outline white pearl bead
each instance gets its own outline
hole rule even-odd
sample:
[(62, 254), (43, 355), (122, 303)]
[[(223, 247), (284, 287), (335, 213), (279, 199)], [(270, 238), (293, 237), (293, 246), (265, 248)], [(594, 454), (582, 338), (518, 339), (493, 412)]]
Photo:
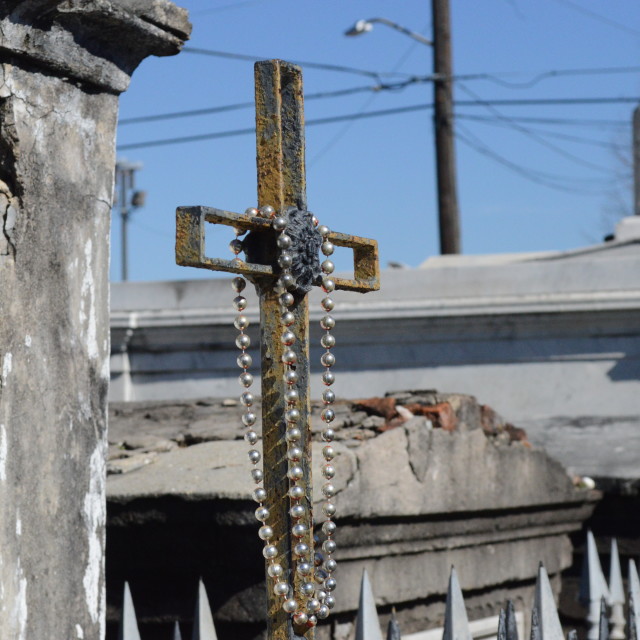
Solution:
[(325, 603), (328, 608), (331, 609), (336, 605), (335, 596), (329, 595), (325, 598)]
[(308, 615), (304, 612), (303, 611), (299, 611), (294, 614), (293, 619), (294, 623), (298, 625), (306, 625), (309, 619)]
[(292, 241), (291, 237), (283, 233), (278, 236), (277, 241), (277, 246), (281, 249), (287, 249), (291, 247)]
[(322, 253), (326, 256), (332, 255), (334, 252), (334, 245), (330, 241), (326, 241), (322, 243), (321, 248)]
[(310, 574), (312, 570), (310, 563), (306, 562), (302, 562), (297, 565), (296, 569), (297, 573), (298, 573), (303, 576), (306, 576)]
[(299, 461), (301, 458), (303, 454), (302, 450), (298, 447), (291, 447), (287, 452), (287, 458), (292, 461)]
[(323, 523), (322, 528), (324, 534), (325, 532), (325, 535), (332, 535), (336, 530), (336, 523), (330, 520), (328, 520)]
[(266, 499), (267, 495), (266, 491), (264, 488), (260, 487), (260, 488), (255, 489), (253, 493), (254, 500), (259, 503), (263, 502)]
[[(335, 304), (333, 300), (329, 297), (327, 296), (321, 300), (321, 305), (325, 311), (330, 311), (334, 308)], [(236, 327), (239, 328), (241, 327)]]
[(269, 517), (270, 514), (268, 509), (263, 506), (259, 506), (255, 511), (255, 516), (258, 521), (262, 521), (262, 522), (266, 521)]
[(237, 357), (237, 363), (239, 367), (245, 369), (251, 366), (252, 364), (252, 358), (249, 354), (245, 353), (242, 353), (241, 355)]
[(273, 563), (268, 566), (267, 572), (270, 577), (275, 578), (282, 576), (284, 572), (282, 566), (277, 563)]
[(329, 315), (326, 315), (321, 319), (320, 324), (323, 329), (330, 330), (334, 328), (335, 326), (335, 321), (333, 317)]
[(285, 434), (287, 441), (292, 442), (296, 442), (300, 440), (302, 436), (302, 433), (300, 429), (296, 427), (292, 427), (287, 430)]
[(245, 441), (251, 445), (255, 445), (258, 441), (259, 438), (257, 433), (253, 430), (250, 430), (245, 433), (244, 437)]
[(251, 412), (246, 412), (248, 413), (243, 414), (242, 419), (243, 424), (246, 426), (250, 426), (254, 425), (257, 420), (257, 417), (255, 413)]
[(253, 207), (250, 207), (245, 210), (245, 214), (250, 216), (254, 217), (258, 216), (259, 212), (257, 208)]
[(325, 333), (321, 338), (321, 345), (325, 348), (329, 349), (334, 347), (336, 342), (335, 338), (332, 334), (328, 333)]
[(319, 225), (317, 229), (321, 236), (324, 237), (330, 234), (330, 229), (325, 225)]
[(293, 305), (294, 301), (294, 295), (288, 292), (284, 292), (286, 293), (281, 294), (279, 299), (281, 304), (286, 307)]
[(328, 386), (332, 385), (335, 381), (335, 376), (332, 372), (326, 371), (322, 376), (322, 380), (324, 384)]
[(240, 400), (243, 405), (247, 407), (252, 406), (254, 401), (254, 395), (249, 392), (245, 392), (241, 395)]
[(285, 412), (285, 419), (287, 422), (294, 423), (298, 422), (300, 420), (301, 414), (299, 410), (294, 408)]
[(281, 216), (276, 216), (275, 218), (274, 216), (272, 223), (272, 227), (277, 231), (282, 231), (286, 229), (288, 223), (286, 219), (287, 218), (285, 218)]
[(295, 343), (296, 338), (294, 333), (290, 331), (284, 331), (281, 337), (281, 343), (287, 346), (290, 346)]
[(335, 467), (332, 465), (328, 464), (324, 466), (323, 466), (321, 471), (323, 476), (328, 479), (332, 479), (335, 475)]
[(289, 404), (293, 404), (299, 401), (299, 394), (297, 390), (293, 389), (288, 389), (285, 393), (285, 401)]
[(335, 266), (333, 262), (331, 260), (327, 259), (328, 260), (324, 260), (321, 264), (321, 269), (323, 273), (327, 274), (331, 274), (335, 270)]
[(263, 540), (268, 540), (272, 538), (274, 534), (273, 529), (269, 526), (265, 525), (265, 526), (260, 527), (258, 535)]
[(312, 595), (315, 591), (316, 588), (314, 584), (310, 582), (306, 582), (301, 585), (300, 589), (303, 594), (304, 595), (308, 596)]
[(324, 391), (322, 395), (322, 399), (325, 404), (331, 404), (336, 401), (335, 400), (335, 394), (332, 390), (328, 389)]
[(322, 288), (324, 292), (329, 293), (333, 292), (335, 289), (335, 282), (331, 279), (325, 276), (322, 280)]
[(309, 552), (309, 548), (307, 544), (301, 542), (296, 544), (294, 548), (294, 552), (297, 556), (302, 557), (307, 556), (305, 555)]
[(245, 349), (249, 347), (250, 345), (250, 340), (249, 336), (245, 334), (240, 334), (236, 339), (236, 346), (240, 349)]
[(263, 471), (259, 469), (252, 469), (251, 471), (251, 475), (253, 479), (256, 484), (262, 482), (263, 478)]
[(322, 605), (318, 610), (316, 614), (319, 619), (325, 619), (329, 616), (330, 612), (329, 608), (325, 605)]
[(316, 626), (317, 622), (317, 619), (315, 615), (310, 615), (308, 618), (307, 622), (307, 626), (309, 627), (313, 627)]
[(306, 513), (306, 508), (302, 505), (297, 504), (299, 505), (295, 505), (290, 508), (290, 516), (296, 519), (303, 518)]
[(314, 598), (311, 598), (307, 603), (307, 609), (309, 613), (313, 613), (320, 609), (321, 605), (321, 604), (318, 599)]
[(240, 330), (244, 330), (245, 329), (249, 326), (249, 322), (248, 318), (244, 315), (239, 315), (235, 318), (234, 323), (234, 325), (236, 329)]
[(267, 559), (271, 559), (277, 557), (278, 553), (277, 548), (275, 545), (266, 545), (263, 549), (263, 556)]
[(325, 516), (330, 517), (334, 516), (336, 511), (336, 507), (333, 503), (327, 502), (325, 502), (322, 507), (322, 510)]
[[(322, 547), (325, 552), (329, 554), (331, 554), (335, 552), (337, 546), (335, 541), (332, 539), (328, 539), (323, 542)], [(331, 591), (333, 589), (327, 588), (327, 590)], [(327, 586), (325, 582), (325, 587)]]
[(290, 487), (289, 492), (288, 491), (290, 497), (296, 499), (300, 499), (305, 496), (304, 488), (298, 485), (293, 485), (295, 486)]
[(280, 596), (287, 595), (289, 591), (289, 586), (287, 582), (278, 582), (274, 585), (273, 590), (274, 594)]
[(246, 373), (242, 373), (239, 377), (239, 381), (240, 385), (246, 388), (250, 387), (252, 385), (253, 381), (253, 377), (250, 373), (244, 372)]
[(229, 243), (229, 247), (232, 253), (233, 253), (237, 256), (243, 249), (242, 241), (236, 238)]
[(321, 414), (321, 418), (324, 422), (329, 423), (331, 423), (335, 418), (335, 413), (333, 409), (329, 408), (326, 408), (322, 410)]
[(269, 205), (263, 205), (259, 210), (259, 214), (261, 217), (268, 218), (272, 217), (275, 213), (275, 211), (273, 207)]
[(326, 367), (330, 367), (335, 365), (336, 360), (335, 356), (331, 353), (327, 352), (328, 353), (323, 354), (321, 358), (321, 364)]
[(335, 438), (335, 433), (334, 429), (330, 428), (326, 428), (322, 433), (322, 439), (327, 442), (332, 442)]
[(283, 603), (282, 608), (286, 613), (293, 613), (297, 608), (297, 601), (294, 599), (288, 599)]
[(280, 267), (284, 269), (291, 267), (292, 263), (293, 263), (293, 259), (290, 253), (283, 251), (278, 257), (278, 263)]
[(232, 289), (238, 293), (242, 292), (245, 289), (246, 285), (246, 281), (244, 278), (240, 277), (234, 277), (231, 283)]
[(287, 349), (282, 356), (282, 362), (289, 365), (295, 364), (297, 361), (297, 355), (293, 349)]
[(330, 483), (325, 483), (322, 488), (322, 492), (325, 497), (330, 498), (334, 497), (336, 493), (336, 489), (334, 485)]
[(337, 585), (335, 578), (327, 578), (325, 581), (324, 586), (327, 591), (334, 591)]
[(281, 323), (285, 326), (291, 326), (295, 321), (295, 317), (293, 313), (291, 312), (284, 312), (281, 318)]
[(295, 279), (293, 275), (289, 273), (285, 273), (281, 275), (279, 280), (279, 284), (282, 288), (287, 289), (292, 288), (295, 284)]
[(299, 480), (303, 478), (304, 472), (301, 466), (293, 466), (288, 469), (287, 476), (292, 480)]
[(328, 558), (324, 563), (323, 565), (326, 571), (330, 573), (334, 572), (336, 570), (337, 566), (337, 562), (332, 558)]
[(301, 523), (298, 523), (293, 526), (291, 530), (293, 536), (297, 538), (303, 537), (306, 534), (307, 530), (307, 526)]
[(246, 309), (247, 304), (247, 300), (245, 297), (241, 296), (236, 296), (238, 297), (234, 298), (233, 303), (234, 308), (238, 311), (242, 311)]
[(291, 385), (296, 384), (299, 378), (298, 373), (292, 370), (289, 370), (285, 372), (284, 376), (284, 380), (286, 384)]
[(325, 445), (327, 446), (323, 447), (322, 453), (324, 458), (328, 461), (332, 460), (335, 456), (335, 451), (334, 447), (330, 445)]
[(252, 464), (256, 464), (260, 461), (261, 457), (261, 456), (260, 452), (254, 449), (253, 449), (248, 452), (248, 456), (250, 461)]

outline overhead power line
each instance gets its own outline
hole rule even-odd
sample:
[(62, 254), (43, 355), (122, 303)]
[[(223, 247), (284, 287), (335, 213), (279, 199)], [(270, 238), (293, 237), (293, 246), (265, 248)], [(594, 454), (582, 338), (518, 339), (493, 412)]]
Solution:
[[(640, 103), (640, 97), (598, 97), (593, 98), (506, 99), (486, 100), (462, 100), (454, 101), (454, 106), (527, 106), (597, 104)], [(121, 119), (118, 124), (124, 126), (149, 122), (175, 119), (240, 110), (253, 107), (255, 102), (246, 102), (160, 114), (155, 114)], [(365, 92), (377, 92), (391, 90), (399, 90), (411, 84), (418, 82), (425, 82), (424, 78), (418, 77), (396, 83), (387, 83), (370, 86), (363, 86), (334, 91), (313, 93), (305, 96), (305, 100), (338, 97)], [(432, 105), (423, 105), (423, 108), (432, 108)]]
[[(544, 99), (518, 100), (490, 100), (480, 103), (476, 100), (458, 101), (454, 102), (454, 106), (475, 106), (498, 105), (507, 106), (558, 105), (617, 103), (640, 103), (640, 97), (621, 97), (619, 98)], [(125, 150), (185, 143), (229, 137), (254, 133), (254, 128), (240, 129), (147, 141), (123, 144), (118, 146), (118, 150)], [(306, 125), (311, 126), (400, 114), (432, 109), (433, 104), (419, 104), (360, 113), (335, 116), (307, 120)]]

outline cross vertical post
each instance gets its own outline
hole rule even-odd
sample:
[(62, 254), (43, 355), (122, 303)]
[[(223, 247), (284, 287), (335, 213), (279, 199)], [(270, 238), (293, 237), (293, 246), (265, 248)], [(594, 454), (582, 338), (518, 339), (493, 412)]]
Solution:
[[(257, 168), (258, 178), (258, 206), (271, 205), (278, 211), (290, 205), (306, 211), (306, 194), (303, 93), (301, 70), (294, 65), (278, 60), (256, 62), (255, 70)], [(274, 543), (278, 548), (285, 575), (292, 571), (292, 550), (297, 541), (291, 534), (292, 521), (289, 514), (287, 445), (281, 427), (285, 404), (283, 379), (285, 368), (282, 359), (284, 347), (279, 339), (281, 308), (272, 279), (256, 280), (260, 303), (261, 330), (262, 422), (264, 473), (264, 487), (268, 494), (268, 506), (275, 535)], [(295, 348), (297, 359), (300, 424), (302, 438), (299, 445), (308, 461), (311, 457), (309, 374), (308, 298), (296, 296), (296, 304), (291, 310), (296, 317), (291, 329), (296, 335)], [(289, 640), (294, 637), (290, 616), (282, 610), (281, 600), (268, 588), (267, 639), (272, 640)], [(305, 464), (302, 482), (306, 489), (305, 500), (310, 519), (308, 535), (303, 540), (313, 549), (312, 490), (310, 464)], [(303, 635), (309, 640), (315, 636), (312, 628)], [(297, 587), (301, 577), (291, 575)]]
[[(377, 244), (374, 240), (331, 231), (324, 227), (323, 237), (316, 228), (317, 222), (307, 210), (306, 196), (303, 91), (301, 69), (278, 59), (255, 63), (258, 202), (260, 208), (273, 207), (274, 224), (278, 216), (288, 216), (287, 234), (291, 234), (295, 288), (288, 292), (294, 301), (286, 304), (288, 332), (295, 336), (293, 343), (287, 342), (287, 351), (293, 350), (295, 357), (284, 362), (281, 286), (276, 233), (271, 221), (250, 208), (243, 214), (201, 206), (179, 207), (176, 212), (176, 262), (181, 265), (240, 274), (254, 283), (259, 297), (261, 326), (262, 436), (265, 502), (269, 512), (269, 546), (276, 545), (283, 579), (299, 594), (306, 579), (295, 570), (294, 546), (306, 542), (312, 559), (314, 549), (311, 464), (309, 330), (308, 289), (322, 283), (322, 268), (317, 258), (324, 238), (331, 245), (353, 249), (354, 275), (353, 279), (334, 277), (332, 288), (363, 293), (380, 289)], [(295, 524), (290, 512), (291, 507), (288, 456), (291, 452), (285, 438), (287, 430), (284, 375), (297, 375), (295, 408), (300, 413), (294, 424), (301, 431), (295, 446), (303, 451), (299, 455), (302, 478), (296, 475), (295, 486), (304, 488), (303, 502), (306, 518), (299, 516)], [(282, 597), (273, 593), (274, 579), (267, 575), (267, 640), (313, 640), (315, 619), (299, 627), (300, 617), (284, 611)], [(205, 254), (205, 222), (234, 227), (238, 236), (250, 231), (241, 244), (247, 260), (208, 258)], [(292, 530), (304, 522), (302, 537), (294, 537)]]

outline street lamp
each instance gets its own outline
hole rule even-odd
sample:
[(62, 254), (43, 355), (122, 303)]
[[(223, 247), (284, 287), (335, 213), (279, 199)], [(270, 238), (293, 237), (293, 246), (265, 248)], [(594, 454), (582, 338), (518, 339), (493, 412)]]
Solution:
[(370, 32), (375, 23), (383, 24), (400, 32), (425, 45), (433, 46), (434, 100), (434, 130), (435, 136), (440, 250), (440, 254), (457, 254), (461, 252), (460, 231), (456, 179), (451, 78), (452, 74), (449, 0), (432, 0), (433, 41), (386, 18), (373, 18), (365, 20), (358, 20), (344, 35), (355, 36)]
[(399, 31), (423, 44), (432, 46), (433, 42), (420, 34), (412, 31), (386, 18), (373, 18), (366, 20), (358, 20), (350, 29), (345, 32), (345, 36), (354, 36), (369, 32), (373, 29), (374, 22), (384, 24)]

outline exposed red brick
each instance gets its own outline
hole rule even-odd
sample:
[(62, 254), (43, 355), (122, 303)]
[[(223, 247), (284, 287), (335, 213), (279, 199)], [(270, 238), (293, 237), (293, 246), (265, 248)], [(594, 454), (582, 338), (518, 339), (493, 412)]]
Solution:
[(397, 416), (396, 405), (396, 399), (389, 397), (375, 397), (371, 398), (358, 400), (354, 402), (354, 408), (365, 411), (370, 415), (376, 415), (384, 417), (388, 422)]
[(449, 402), (443, 402), (433, 405), (409, 404), (404, 406), (415, 415), (419, 415), (427, 417), (432, 423), (435, 428), (441, 428), (447, 431), (452, 431), (456, 429), (457, 425), (457, 417)]

